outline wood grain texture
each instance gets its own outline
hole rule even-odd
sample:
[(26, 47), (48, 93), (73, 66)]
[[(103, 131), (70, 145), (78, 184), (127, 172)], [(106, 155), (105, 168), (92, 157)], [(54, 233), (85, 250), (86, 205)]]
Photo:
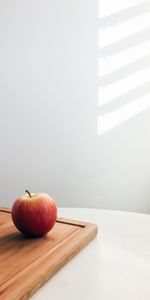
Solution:
[(0, 276), (0, 300), (27, 300), (50, 278), (74, 256), (91, 240), (96, 236), (97, 230), (97, 226), (94, 224), (62, 218), (58, 218), (56, 223), (52, 230), (48, 234), (43, 237), (37, 238), (26, 238), (16, 229), (11, 220), (11, 209), (0, 208)]

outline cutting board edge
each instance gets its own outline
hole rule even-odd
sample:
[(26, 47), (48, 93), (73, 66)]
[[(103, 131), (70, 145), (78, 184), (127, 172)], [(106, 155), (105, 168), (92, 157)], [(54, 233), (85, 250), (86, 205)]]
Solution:
[[(61, 263), (56, 267), (50, 275), (45, 278), (45, 274), (43, 274), (44, 279), (41, 283), (41, 285), (38, 284), (36, 289), (36, 287), (35, 287), (31, 290), (30, 291), (29, 298), (26, 299), (28, 299), (34, 295), (38, 290), (39, 289), (50, 279), (70, 261), (88, 244), (96, 237), (97, 232), (97, 228), (94, 224), (93, 231), (89, 232), (88, 237), (86, 234), (85, 240), (81, 239), (80, 243), (76, 247), (75, 249), (72, 249), (70, 256), (66, 257), (67, 256), (62, 257)], [(19, 300), (17, 299), (12, 299), (15, 300)], [(50, 270), (49, 270), (50, 272), (52, 271)], [(18, 299), (21, 300), (23, 299)], [(84, 244), (83, 242), (84, 240)], [(8, 300), (10, 300), (9, 298)], [(78, 237), (79, 239), (79, 236)], [(73, 237), (72, 238), (73, 240)]]

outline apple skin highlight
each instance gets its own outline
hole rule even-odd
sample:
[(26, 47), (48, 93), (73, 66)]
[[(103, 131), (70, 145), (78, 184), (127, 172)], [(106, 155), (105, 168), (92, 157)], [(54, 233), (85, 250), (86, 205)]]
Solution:
[(28, 236), (39, 237), (44, 235), (52, 229), (56, 221), (57, 217), (57, 207), (55, 201), (48, 195), (44, 193), (30, 194), (30, 192), (28, 196), (28, 194), (24, 194), (24, 195), (16, 199), (12, 207), (12, 212), (11, 214), (13, 222), (17, 229), (24, 234)]

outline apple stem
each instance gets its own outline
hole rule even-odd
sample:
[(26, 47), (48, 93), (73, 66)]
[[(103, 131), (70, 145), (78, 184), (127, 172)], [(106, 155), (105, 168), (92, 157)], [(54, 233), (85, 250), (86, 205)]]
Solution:
[(27, 190), (24, 192), (28, 193), (28, 194), (31, 199), (31, 193)]

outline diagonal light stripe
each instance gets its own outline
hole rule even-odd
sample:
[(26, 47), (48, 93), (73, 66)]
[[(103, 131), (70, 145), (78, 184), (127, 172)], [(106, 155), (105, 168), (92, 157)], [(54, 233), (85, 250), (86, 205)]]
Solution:
[(113, 26), (120, 23), (124, 22), (128, 20), (146, 13), (150, 10), (150, 2), (148, 1), (141, 3), (137, 5), (132, 6), (125, 9), (112, 14), (98, 20), (98, 26), (102, 28), (108, 27), (109, 26)]
[(108, 85), (114, 83), (116, 83), (118, 80), (123, 79), (133, 74), (134, 74), (139, 71), (147, 68), (150, 67), (150, 54), (148, 55), (143, 57), (133, 62), (122, 67), (117, 69), (117, 70), (99, 78), (98, 83), (102, 86)]
[(116, 83), (105, 86), (99, 86), (98, 91), (98, 104), (100, 107), (115, 100), (118, 97), (120, 97), (136, 88), (141, 85), (145, 83), (147, 77), (149, 80), (150, 76), (150, 67), (148, 68), (143, 70), (117, 82)]
[(144, 0), (125, 0), (127, 1), (113, 0), (111, 3), (111, 0), (99, 0), (98, 5), (98, 18), (103, 18), (114, 14), (118, 12), (129, 8), (134, 6), (134, 7), (142, 3), (148, 2)]
[(136, 116), (140, 113), (150, 108), (150, 96), (148, 95), (147, 95), (143, 97), (125, 105), (120, 107), (119, 108), (115, 110), (104, 114), (105, 115), (100, 115), (98, 116), (97, 125), (97, 131), (98, 135), (102, 134), (111, 129), (114, 128), (119, 125)]
[(105, 47), (124, 39), (130, 36), (146, 29), (150, 26), (150, 11), (149, 11), (145, 14), (140, 16), (117, 25), (108, 27), (104, 29), (103, 28), (99, 28), (98, 33), (98, 47)]
[(108, 74), (116, 71), (119, 69), (124, 67), (129, 64), (133, 63), (138, 60), (144, 57), (144, 56), (148, 56), (150, 53), (150, 40), (147, 41), (139, 45), (126, 50), (126, 51), (121, 52), (114, 55), (113, 56), (103, 57), (98, 58), (98, 76), (101, 77), (108, 75)]
[(145, 82), (137, 87), (131, 90), (116, 98), (112, 101), (102, 106), (99, 106), (99, 112), (101, 113), (105, 113), (114, 110), (119, 107), (123, 105), (133, 101), (139, 98), (140, 98), (145, 95), (150, 94), (150, 78), (149, 80)]
[(98, 51), (98, 55), (102, 57), (106, 57), (108, 56), (115, 55), (132, 47), (138, 46), (143, 43), (149, 40), (150, 40), (150, 27), (148, 27), (148, 28), (138, 32), (134, 34), (129, 36), (129, 37), (122, 39), (109, 45), (105, 47), (101, 47)]

